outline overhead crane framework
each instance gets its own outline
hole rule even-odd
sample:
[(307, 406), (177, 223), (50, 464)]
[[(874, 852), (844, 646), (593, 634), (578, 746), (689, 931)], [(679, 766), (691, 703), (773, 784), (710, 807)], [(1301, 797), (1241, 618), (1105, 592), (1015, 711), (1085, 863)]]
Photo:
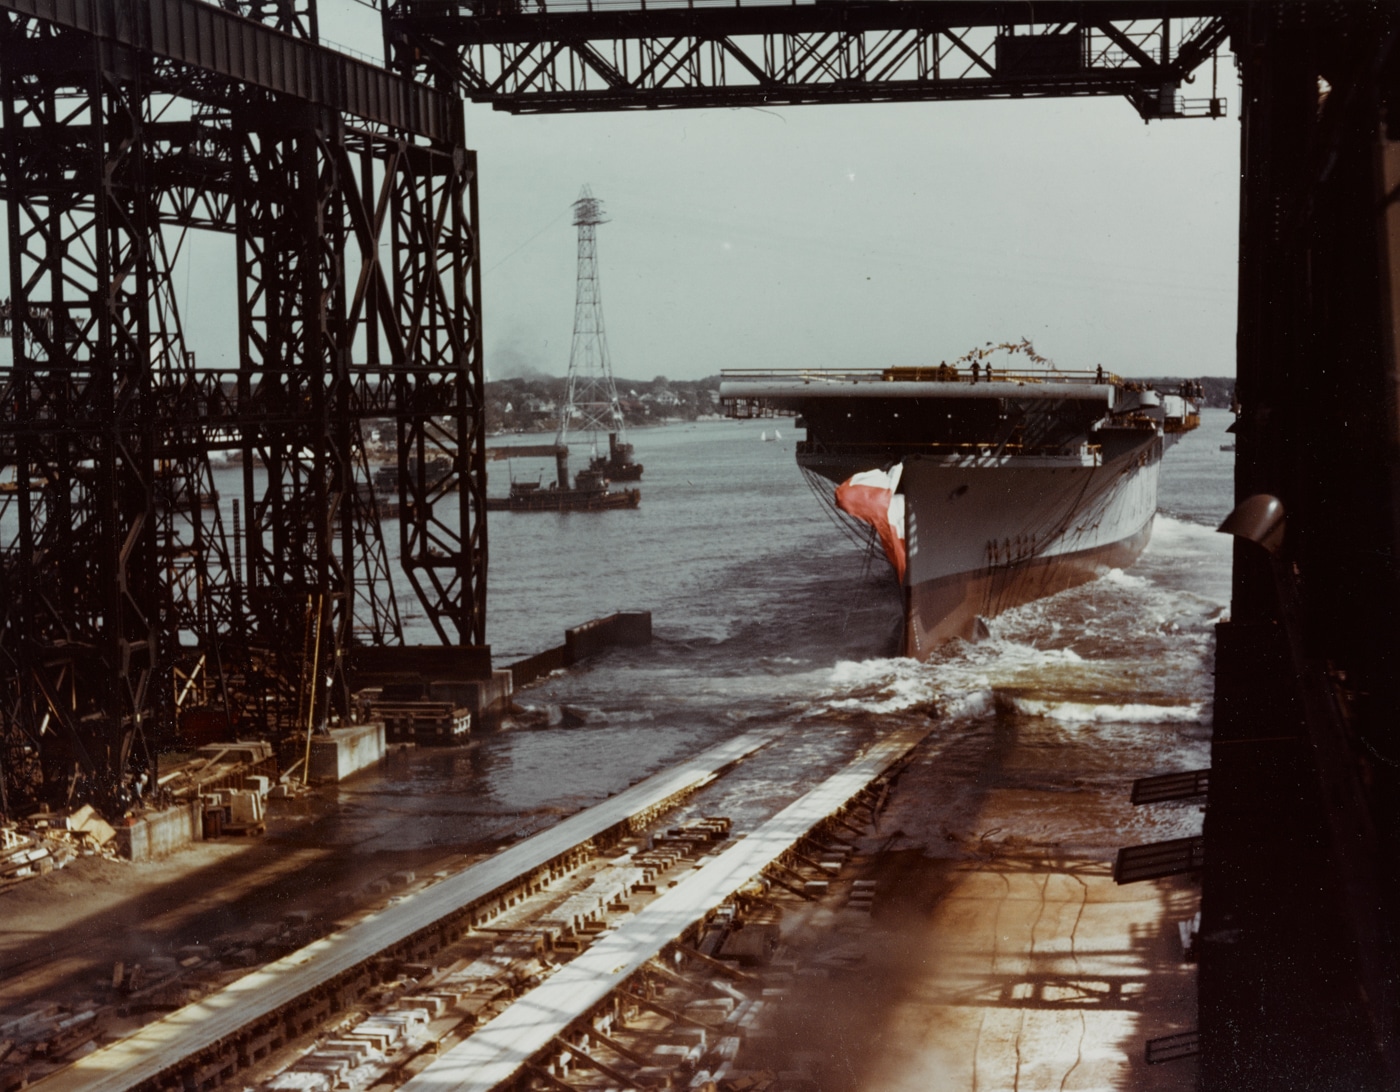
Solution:
[[(1231, 620), (1220, 627), (1199, 957), (1201, 1089), (1400, 1088), (1400, 670), (1400, 401), (1395, 384), (1400, 322), (1400, 52), (1393, 6), (1233, 0), (847, 0), (386, 0), (386, 70), (317, 46), (315, 0), (251, 0), (235, 12), (196, 0), (0, 0), (0, 185), (8, 207), (11, 363), (0, 372), (0, 465), (15, 475), (0, 493), (0, 795), (0, 811), (82, 795), (114, 808), (150, 773), (185, 699), (276, 731), (345, 707), (345, 659), (356, 647), (404, 642), (358, 424), (372, 415), (396, 420), (402, 562), (443, 644), (480, 644), (484, 630), (486, 547), (476, 180), (457, 95), (513, 113), (1121, 95), (1146, 120), (1224, 115), (1205, 68), (1228, 43), (1243, 84), (1236, 495), (1274, 494), (1289, 513), (1283, 556), (1237, 544)], [(205, 371), (186, 353), (169, 272), (186, 229), (232, 232), (238, 251), (239, 367)], [(216, 450), (243, 455), (243, 525), (236, 538), (200, 503)], [(306, 679), (301, 667), (311, 631), (331, 680)]]
[[(13, 0), (0, 4), (0, 185), (8, 207), (10, 361), (0, 374), (0, 710), (0, 812), (89, 799), (113, 813), (154, 785), (158, 750), (171, 744), (180, 715), (198, 707), (245, 733), (286, 734), (347, 710), (346, 658), (354, 648), (404, 642), (359, 423), (369, 417), (394, 420), (400, 454), (397, 485), (401, 561), (441, 642), (474, 646), (484, 639), (485, 532), (475, 158), (465, 147), (457, 97), (315, 44), (314, 5), (252, 5), (244, 16), (195, 0)], [(201, 369), (186, 348), (170, 276), (190, 229), (231, 233), (236, 254), (237, 367)], [(211, 454), (242, 456), (241, 524), (236, 542), (212, 502)]]
[(465, 96), (516, 113), (862, 102), (921, 101), (1109, 95), (1126, 97), (1144, 119), (1221, 116), (1224, 104), (1214, 93), (1188, 86), (1225, 40), (1230, 3), (1047, 0), (1036, 4), (953, 0), (861, 0), (782, 2), (599, 0), (391, 0), (385, 21), (395, 63), (456, 84)]

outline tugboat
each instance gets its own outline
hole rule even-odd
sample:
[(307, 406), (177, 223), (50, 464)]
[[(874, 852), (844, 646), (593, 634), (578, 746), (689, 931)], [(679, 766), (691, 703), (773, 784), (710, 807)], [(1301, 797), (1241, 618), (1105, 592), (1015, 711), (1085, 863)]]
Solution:
[(592, 468), (577, 473), (573, 489), (551, 482), (546, 488), (539, 482), (513, 482), (507, 497), (487, 497), (487, 511), (595, 511), (619, 508), (637, 508), (640, 500), (640, 489), (631, 489), (614, 492), (609, 489), (610, 482), (601, 471)]
[(609, 453), (607, 457), (596, 454), (590, 459), (589, 470), (599, 472), (612, 481), (640, 481), (643, 471), (643, 465), (633, 461), (633, 444), (619, 441), (617, 432), (610, 432), (608, 436), (609, 444)]

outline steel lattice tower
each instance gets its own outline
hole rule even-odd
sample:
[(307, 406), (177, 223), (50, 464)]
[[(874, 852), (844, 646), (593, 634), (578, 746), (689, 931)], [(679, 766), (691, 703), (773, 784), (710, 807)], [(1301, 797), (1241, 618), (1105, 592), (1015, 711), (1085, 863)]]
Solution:
[(561, 408), (557, 444), (566, 446), (572, 418), (578, 416), (573, 426), (578, 431), (587, 431), (595, 441), (597, 433), (615, 432), (623, 440), (623, 420), (614, 382), (603, 317), (596, 248), (596, 225), (607, 222), (601, 201), (594, 197), (586, 184), (573, 205), (578, 240), (576, 303), (565, 402)]

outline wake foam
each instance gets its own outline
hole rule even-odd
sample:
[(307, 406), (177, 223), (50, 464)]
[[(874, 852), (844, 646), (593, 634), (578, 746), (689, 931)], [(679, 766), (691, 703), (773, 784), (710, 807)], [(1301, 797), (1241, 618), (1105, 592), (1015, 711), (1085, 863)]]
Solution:
[(1203, 702), (1174, 705), (1160, 705), (1148, 703), (1095, 703), (1029, 698), (1023, 696), (1002, 694), (998, 697), (1007, 709), (1026, 716), (1035, 716), (1072, 723), (1178, 724), (1183, 723), (1210, 724), (1210, 715)]

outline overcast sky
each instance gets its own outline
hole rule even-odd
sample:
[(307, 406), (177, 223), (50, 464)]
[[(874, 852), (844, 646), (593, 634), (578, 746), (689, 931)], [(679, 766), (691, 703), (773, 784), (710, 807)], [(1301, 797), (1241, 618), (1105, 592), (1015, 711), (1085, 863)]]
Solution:
[[(467, 143), (479, 152), (484, 331), (487, 371), (496, 378), (530, 369), (561, 376), (567, 368), (576, 276), (576, 234), (569, 208), (587, 182), (612, 219), (597, 230), (604, 311), (616, 375), (697, 379), (725, 368), (906, 366), (956, 357), (977, 344), (1026, 337), (1063, 368), (1106, 366), (1123, 374), (1233, 375), (1238, 191), (1238, 96), (1231, 63), (1223, 63), (1230, 118), (1143, 123), (1123, 99), (866, 105), (516, 117), (468, 104)], [(322, 0), (325, 37), (378, 54), (377, 17), (351, 0)], [(197, 275), (186, 291), (192, 339), (221, 326)], [(1208, 95), (1209, 66), (1188, 94)]]

